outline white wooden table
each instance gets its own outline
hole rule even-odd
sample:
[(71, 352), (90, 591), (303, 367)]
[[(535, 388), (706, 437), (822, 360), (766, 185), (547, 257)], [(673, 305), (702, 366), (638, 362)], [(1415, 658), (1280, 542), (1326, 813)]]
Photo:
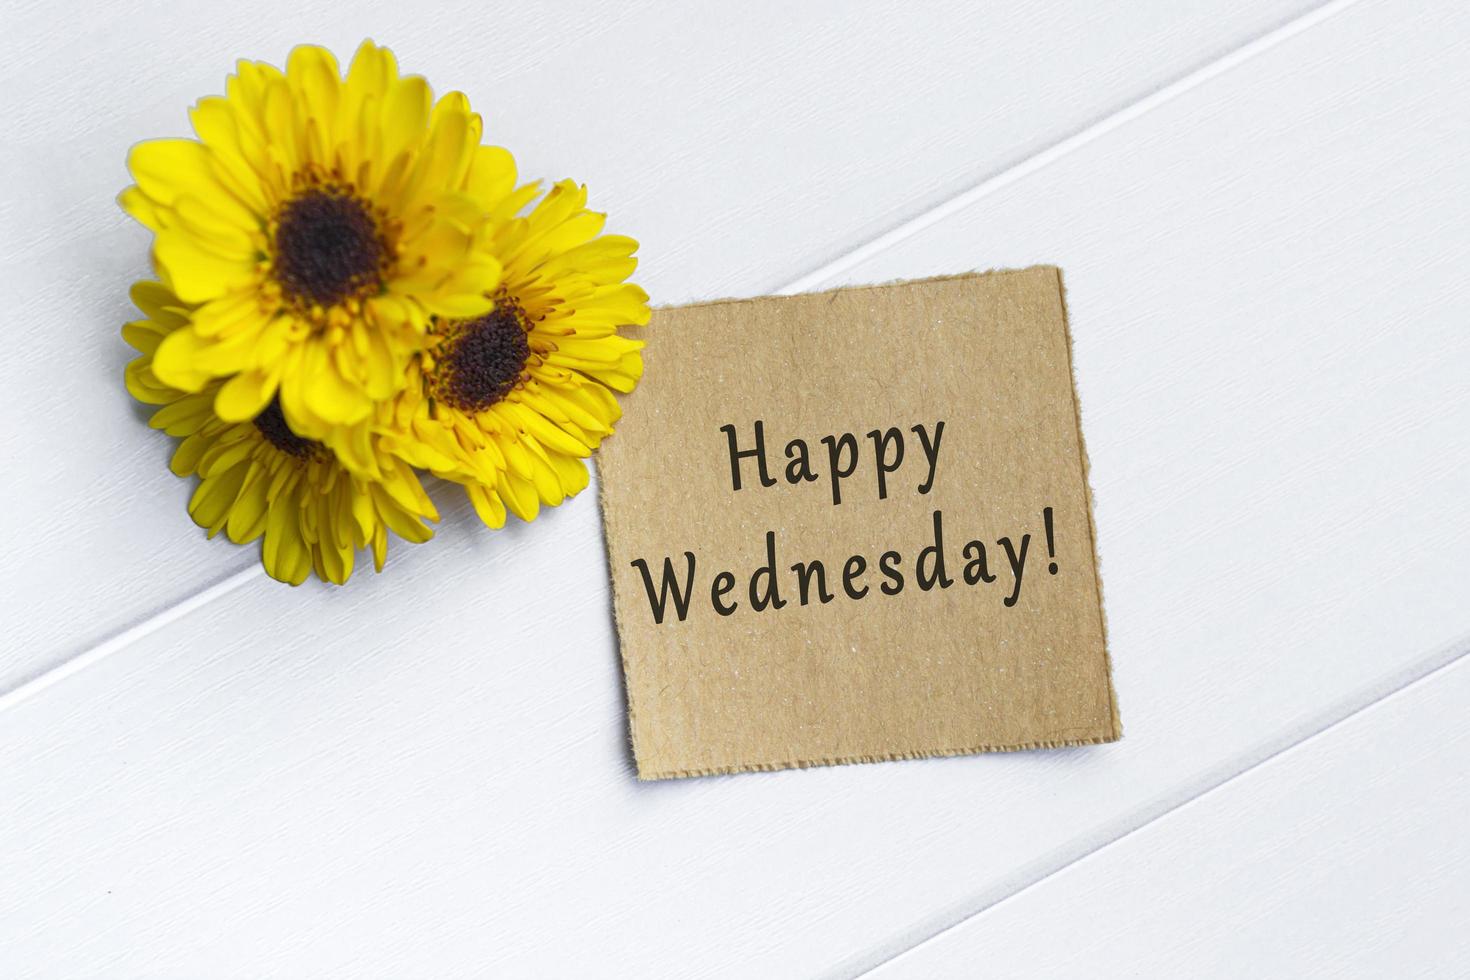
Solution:
[[(0, 977), (463, 976), (1443, 976), (1470, 975), (1470, 7), (1412, 0), (1144, 0), (926, 4), (551, 4), (260, 1), (239, 3), (5, 0), (0, 8), (0, 276), (5, 301), (0, 692)], [(254, 573), (255, 554), (203, 538), (183, 510), (190, 488), (165, 471), (169, 440), (147, 429), (121, 386), (128, 283), (145, 272), (146, 236), (112, 205), (132, 140), (185, 132), (185, 106), (216, 90), (240, 54), (281, 62), (294, 42), (320, 41), (347, 55), (364, 34), (395, 48), (406, 68), (465, 91), (528, 174), (584, 179), (616, 228), (643, 241), (640, 279), (658, 304), (1047, 262), (1066, 269), (1124, 741), (1107, 747), (640, 784), (632, 776), (595, 488), (533, 524), (490, 534), (451, 496), (435, 543), (396, 550), (384, 575), (290, 591)]]

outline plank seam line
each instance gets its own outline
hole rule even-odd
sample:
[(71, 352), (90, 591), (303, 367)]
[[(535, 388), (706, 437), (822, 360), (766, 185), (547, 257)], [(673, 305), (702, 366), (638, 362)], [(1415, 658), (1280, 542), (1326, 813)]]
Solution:
[(808, 291), (827, 280), (908, 239), (991, 194), (1025, 178), (1098, 139), (1356, 5), (1361, 0), (1331, 0), (1252, 39), (1212, 61), (1164, 85), (1095, 122), (1002, 170), (909, 220), (855, 248), (778, 291), (783, 294)]
[(1033, 870), (1010, 887), (981, 899), (981, 903), (910, 943), (900, 939), (901, 948), (863, 962), (849, 962), (838, 975), (856, 980), (923, 948), (952, 931), (965, 926), (1020, 895), (1218, 791), (1327, 734), (1346, 723), (1432, 680), (1470, 657), (1470, 637), (1463, 637), (1459, 642), (1443, 647), (1410, 667), (1368, 687), (1282, 735), (1241, 754), (1224, 767), (1217, 767), (1170, 797), (1122, 818), (1100, 833), (1083, 837), (1072, 851)]
[(263, 573), (263, 567), (255, 564), (166, 608), (103, 642), (80, 653), (0, 694), (0, 712), (14, 707), (177, 620), (250, 582)]
[[(974, 204), (981, 199), (1023, 179), (1075, 151), (1356, 4), (1361, 0), (1332, 0), (1274, 28), (1194, 70), (986, 178), (942, 202), (772, 292), (777, 295), (807, 292)], [(13, 708), (172, 623), (265, 575), (262, 566), (254, 564), (125, 628), (92, 647), (88, 648), (0, 693), (0, 712)]]

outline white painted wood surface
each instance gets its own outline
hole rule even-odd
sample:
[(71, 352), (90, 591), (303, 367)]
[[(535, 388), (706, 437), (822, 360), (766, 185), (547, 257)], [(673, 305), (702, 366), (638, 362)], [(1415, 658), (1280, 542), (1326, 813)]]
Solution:
[[(608, 6), (576, 18), (579, 67), (515, 51), (493, 67), (458, 33), (439, 45), (381, 12), (364, 24), (434, 76), (483, 78), (528, 169), (580, 170), (645, 244), (646, 281), (661, 301), (1053, 261), (1066, 269), (1125, 741), (1109, 747), (638, 785), (631, 774), (595, 500), (587, 494), (532, 525), (489, 536), (455, 507), (437, 541), (342, 589), (287, 590), (251, 577), (166, 621), (147, 618), (244, 566), (243, 555), (193, 540), (162, 455), (110, 385), (122, 350), (92, 345), (76, 367), (76, 329), (36, 339), (8, 397), (46, 406), (68, 437), (10, 427), (6, 457), (55, 461), (7, 472), (7, 651), (12, 683), (143, 621), (76, 671), (18, 687), (0, 711), (0, 974), (23, 976), (404, 975), (850, 976), (882, 963), (980, 972), (993, 942), (1021, 974), (1090, 950), (1090, 867), (1106, 860), (1140, 921), (1192, 922), (1165, 899), (1232, 872), (1232, 895), (1287, 895), (1256, 928), (1333, 937), (1332, 909), (1382, 923), (1426, 868), (1442, 886), (1412, 940), (1413, 962), (1465, 973), (1453, 884), (1470, 874), (1466, 851), (1445, 826), (1465, 793), (1462, 665), (1470, 634), (1470, 295), (1470, 140), (1463, 109), (1470, 58), (1470, 16), (1451, 7), (1338, 2), (1290, 22), (1291, 5), (1162, 7), (958, 9), (912, 21), (814, 12), (773, 39), (725, 22)], [(44, 105), (82, 101), (89, 86), (75, 75), (30, 81), (49, 49), (38, 41), (3, 53), (38, 94), (14, 113), (5, 155), (8, 226), (57, 217), (31, 253), (7, 239), (4, 280), (25, 307), (111, 330), (138, 237), (76, 195), (110, 193), (128, 136), (214, 85), (218, 64), (248, 36), (285, 47), (315, 15), (184, 12), (156, 38), (178, 52), (134, 51), (136, 21), (109, 30), (101, 7), (86, 45), (134, 63), (137, 74), (99, 94), (109, 114), (58, 144)], [(1246, 973), (1379, 972), (1388, 943), (1346, 942), (1318, 960), (1211, 925), (1216, 951)], [(1261, 836), (1290, 844), (1348, 807), (1367, 833), (1321, 833), (1301, 862), (1362, 864), (1383, 839), (1397, 848), (1373, 875), (1281, 884)], [(1230, 868), (1231, 800), (1279, 798), (1282, 764), (1316, 787), (1235, 844), (1258, 858)], [(1167, 834), (1175, 879), (1147, 869), (1149, 834)], [(557, 19), (533, 14), (505, 28), (513, 38), (550, 37)], [(608, 45), (646, 72), (599, 74)], [(548, 133), (533, 107), (555, 97), (565, 117)], [(21, 10), (34, 37), (51, 21), (40, 6)], [(327, 40), (358, 24), (337, 9)], [(1407, 834), (1394, 804), (1423, 814)], [(1389, 771), (1388, 791), (1354, 791)]]
[(1470, 660), (1462, 659), (1174, 812), (875, 970), (870, 980), (932, 980), (984, 976), (1238, 978), (1245, 975), (1463, 978), (1470, 959), (1470, 933), (1461, 926), (1470, 915), (1470, 839), (1464, 829), (1470, 807), (1470, 730), (1464, 719), (1470, 696)]
[(1310, 0), (1207, 2), (1105, 0), (1082, 10), (1070, 0), (1001, 5), (982, 16), (959, 0), (938, 4), (722, 4), (406, 2), (122, 3), (90, 0), (59, 8), (48, 0), (6, 0), (0, 39), (0, 81), (14, 94), (2, 104), (0, 276), (16, 328), (5, 402), (34, 423), (0, 431), (0, 457), (9, 462), (0, 509), (11, 558), (0, 567), (0, 591), (11, 632), (0, 660), (0, 692), (102, 643), (256, 562), (224, 541), (208, 542), (185, 514), (189, 486), (166, 472), (167, 439), (146, 431), (119, 378), (131, 352), (117, 335), (131, 313), (126, 286), (146, 272), (147, 235), (110, 203), (127, 181), (127, 147), (137, 139), (188, 134), (186, 108), (202, 95), (219, 93), (238, 56), (281, 62), (295, 42), (327, 43), (347, 57), (365, 34), (395, 49), (405, 70), (425, 73), (439, 89), (462, 88), (486, 118), (488, 138), (514, 148), (525, 175), (584, 180), (616, 229), (643, 242), (640, 281), (660, 303), (768, 292), (1264, 32), (1309, 6)]

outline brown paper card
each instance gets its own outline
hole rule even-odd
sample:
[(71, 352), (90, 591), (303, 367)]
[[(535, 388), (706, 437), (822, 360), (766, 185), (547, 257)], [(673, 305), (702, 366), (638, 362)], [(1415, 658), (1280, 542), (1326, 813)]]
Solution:
[[(648, 779), (813, 765), (1099, 743), (1121, 736), (1109, 672), (1089, 494), (1060, 271), (1040, 268), (657, 310), (644, 331), (646, 374), (598, 461), (604, 519), (638, 774)], [(756, 448), (760, 421), (766, 486), (756, 454), (731, 458)]]

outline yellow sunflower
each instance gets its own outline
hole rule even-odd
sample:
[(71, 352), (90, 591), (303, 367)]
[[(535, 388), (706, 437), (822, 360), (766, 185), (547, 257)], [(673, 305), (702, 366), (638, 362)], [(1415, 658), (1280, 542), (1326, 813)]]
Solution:
[(495, 202), (505, 200), (516, 182), (513, 160), (504, 149), (480, 145), (482, 123), (459, 92), (434, 101), (422, 77), (400, 76), (392, 52), (364, 41), (343, 80), (334, 56), (320, 47), (300, 46), (291, 53), (284, 73), (268, 65), (241, 61), (223, 96), (203, 98), (190, 113), (197, 139), (158, 139), (135, 145), (127, 161), (135, 183), (118, 198), (126, 211), (154, 232), (153, 254), (161, 279), (191, 309), (184, 324), (160, 343), (151, 369), (162, 383), (188, 393), (214, 392), (214, 410), (223, 422), (246, 422), (277, 402), (292, 430), (331, 443), (351, 469), (372, 475), (373, 457), (366, 427), (378, 403), (403, 388), (408, 360), (422, 345), (431, 317), (470, 318), (489, 313), (501, 273), (487, 227)]
[[(648, 294), (626, 280), (636, 267), (634, 239), (601, 234), (606, 216), (586, 210), (586, 189), (565, 180), (557, 184), (523, 217), (497, 209), (491, 242), (504, 274), (490, 311), (472, 316), (435, 318), (423, 352), (410, 364), (408, 385), (396, 399), (390, 425), (381, 430), (383, 447), (407, 462), (464, 485), (481, 519), (492, 528), (504, 525), (507, 508), (525, 521), (535, 518), (541, 504), (557, 505), (589, 484), (585, 459), (611, 431), (621, 411), (612, 391), (630, 392), (642, 374), (641, 342), (618, 335), (619, 326), (649, 322)], [(519, 212), (525, 202), (518, 198), (512, 203)]]
[(216, 416), (214, 409), (222, 382), (207, 382), (199, 392), (184, 392), (162, 381), (156, 369), (156, 355), (189, 326), (196, 311), (159, 282), (142, 281), (134, 285), (130, 296), (146, 318), (126, 324), (122, 335), (141, 355), (126, 367), (126, 387), (141, 402), (161, 406), (149, 423), (182, 440), (172, 458), (171, 469), (179, 476), (197, 475), (201, 478), (188, 506), (192, 518), (212, 536), (222, 530), (237, 545), (263, 538), (262, 561), (269, 576), (297, 586), (314, 570), (321, 579), (342, 585), (352, 574), (356, 549), (371, 547), (376, 569), (383, 569), (390, 530), (412, 542), (427, 541), (434, 532), (422, 522), (438, 517), (412, 468), (390, 455), (379, 453), (380, 481), (365, 480), (348, 472), (326, 446), (292, 431), (277, 400), (271, 400), (251, 420), (229, 421)]

